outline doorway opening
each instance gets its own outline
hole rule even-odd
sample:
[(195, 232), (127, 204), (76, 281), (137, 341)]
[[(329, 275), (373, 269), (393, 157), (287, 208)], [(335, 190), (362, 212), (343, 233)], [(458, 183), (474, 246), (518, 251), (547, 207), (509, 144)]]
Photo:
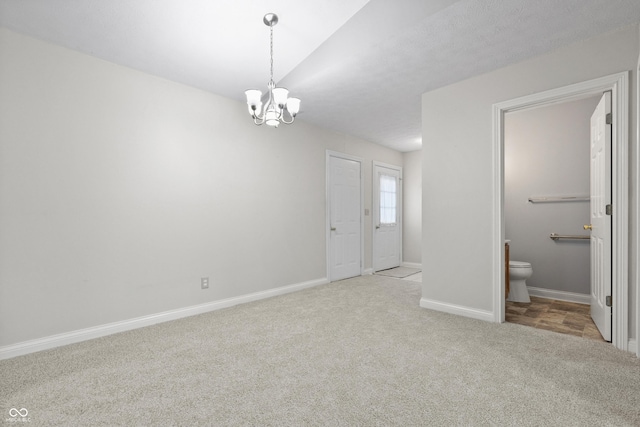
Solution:
[(613, 211), (611, 216), (612, 226), (611, 272), (613, 313), (612, 324), (612, 343), (617, 349), (628, 350), (628, 191), (628, 81), (629, 77), (628, 73), (621, 73), (504, 102), (493, 106), (494, 187), (494, 204), (495, 214), (493, 251), (494, 257), (494, 315), (497, 322), (505, 322), (505, 242), (506, 238), (504, 200), (505, 174), (504, 121), (507, 113), (543, 106), (578, 100), (611, 91), (613, 120), (612, 125), (612, 191), (611, 196)]
[[(590, 299), (591, 233), (583, 229), (583, 224), (590, 224), (590, 143), (591, 131), (590, 120), (601, 98), (601, 94), (581, 99), (510, 112), (505, 115), (504, 126), (505, 181), (504, 188), (505, 235), (509, 243), (509, 258), (513, 273), (520, 276), (526, 272), (532, 273), (525, 283), (511, 277), (511, 293), (506, 300), (505, 321), (587, 338), (604, 340), (590, 315)], [(610, 337), (610, 325), (606, 336)]]

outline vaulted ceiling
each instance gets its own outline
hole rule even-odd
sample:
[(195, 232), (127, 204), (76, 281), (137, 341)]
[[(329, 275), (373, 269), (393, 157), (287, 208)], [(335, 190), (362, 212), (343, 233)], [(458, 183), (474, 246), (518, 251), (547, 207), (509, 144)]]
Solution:
[(262, 23), (263, 16), (270, 11), (279, 15), (279, 23), (274, 29), (274, 80), (303, 100), (299, 119), (387, 146), (400, 151), (411, 151), (421, 148), (421, 93), (511, 64), (614, 29), (640, 22), (640, 0), (322, 0), (318, 1), (276, 0), (0, 0), (0, 26), (113, 62), (241, 101), (247, 88), (265, 89), (269, 76), (269, 28)]

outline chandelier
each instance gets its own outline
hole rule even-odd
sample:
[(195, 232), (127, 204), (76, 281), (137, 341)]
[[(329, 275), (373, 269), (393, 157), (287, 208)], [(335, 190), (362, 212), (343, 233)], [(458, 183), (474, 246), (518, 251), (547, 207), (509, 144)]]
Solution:
[[(268, 84), (268, 99), (264, 107), (262, 101), (262, 91), (253, 89), (245, 91), (249, 113), (252, 117), (256, 125), (261, 125), (265, 123), (269, 126), (278, 127), (279, 123), (292, 124), (300, 108), (300, 99), (296, 98), (288, 98), (289, 92), (286, 88), (277, 87), (273, 79), (273, 28), (278, 22), (278, 15), (269, 13), (264, 16), (263, 20), (264, 24), (270, 27), (270, 80)], [(288, 121), (285, 115), (285, 109), (289, 117)]]

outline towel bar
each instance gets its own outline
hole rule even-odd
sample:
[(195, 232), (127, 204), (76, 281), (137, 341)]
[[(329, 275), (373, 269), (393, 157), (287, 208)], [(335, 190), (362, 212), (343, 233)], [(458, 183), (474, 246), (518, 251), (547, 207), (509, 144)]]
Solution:
[(528, 200), (531, 203), (547, 203), (568, 202), (573, 202), (590, 201), (590, 196), (567, 196), (565, 197), (529, 197)]
[(553, 240), (556, 241), (560, 239), (571, 239), (582, 240), (586, 240), (590, 239), (590, 236), (586, 235), (560, 235), (555, 233), (551, 233), (549, 237)]

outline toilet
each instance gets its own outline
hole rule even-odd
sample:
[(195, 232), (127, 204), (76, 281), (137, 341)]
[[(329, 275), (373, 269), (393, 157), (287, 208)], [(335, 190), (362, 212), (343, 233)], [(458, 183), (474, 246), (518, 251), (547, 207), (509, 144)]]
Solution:
[(532, 276), (533, 271), (530, 263), (521, 261), (509, 260), (509, 277), (510, 291), (507, 299), (508, 301), (529, 303), (530, 299), (526, 284), (526, 280)]

